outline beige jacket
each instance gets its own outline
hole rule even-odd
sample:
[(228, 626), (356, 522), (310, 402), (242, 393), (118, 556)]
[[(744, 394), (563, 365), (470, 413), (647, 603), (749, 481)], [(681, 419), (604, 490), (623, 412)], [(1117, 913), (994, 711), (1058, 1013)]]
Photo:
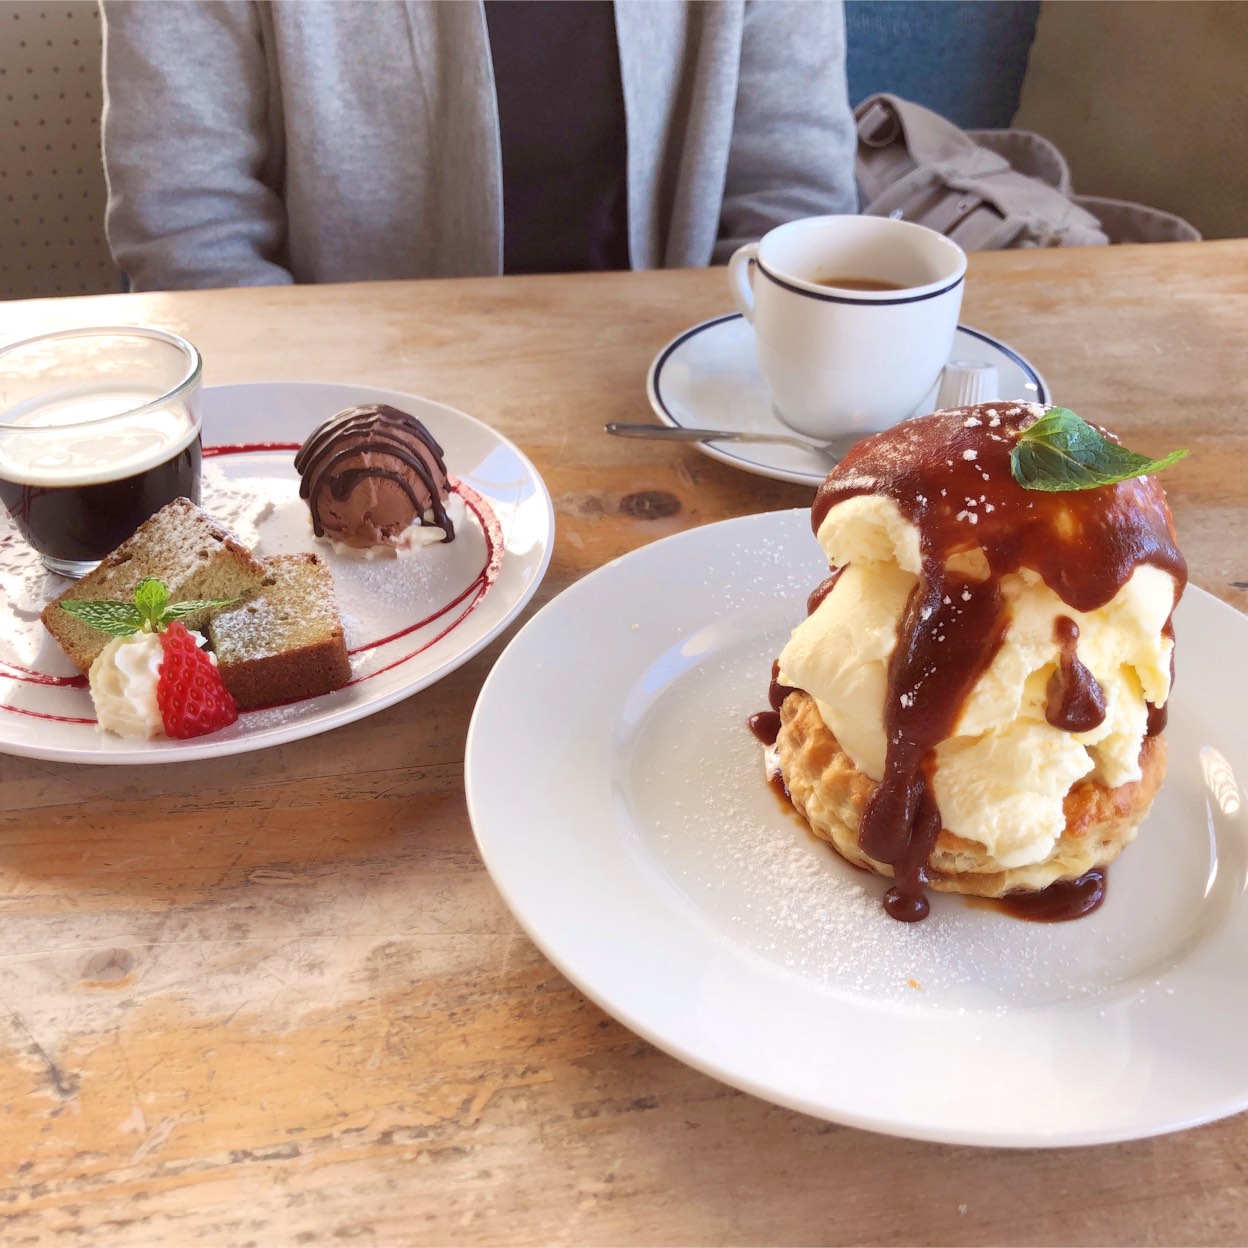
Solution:
[[(107, 229), (114, 256), (136, 290), (500, 273), (503, 205), (498, 122), (485, 13), (480, 0), (257, 3), (213, 0), (105, 0), (104, 156), (109, 187)], [(854, 123), (847, 99), (841, 0), (620, 0), (615, 10), (627, 128), (629, 240), (633, 268), (702, 266), (786, 219), (818, 213), (855, 211)]]

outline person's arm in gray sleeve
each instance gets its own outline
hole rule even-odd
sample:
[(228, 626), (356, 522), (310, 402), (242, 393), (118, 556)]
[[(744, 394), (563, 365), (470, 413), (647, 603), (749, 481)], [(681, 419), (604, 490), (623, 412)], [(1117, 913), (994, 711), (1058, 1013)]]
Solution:
[(103, 149), (108, 188), (106, 228), (114, 259), (136, 290), (172, 289), (291, 283), (293, 277), (281, 264), (286, 219), (282, 198), (267, 180), (280, 165), (280, 152), (271, 151), (268, 74), (259, 16), (254, 4), (232, 0), (103, 0), (105, 92)]
[(856, 129), (848, 97), (845, 64), (846, 44), (842, 0), (749, 0), (746, 7), (735, 115), (715, 259), (724, 261), (740, 243), (755, 240), (780, 223), (807, 216), (857, 212), (858, 202), (854, 172)]

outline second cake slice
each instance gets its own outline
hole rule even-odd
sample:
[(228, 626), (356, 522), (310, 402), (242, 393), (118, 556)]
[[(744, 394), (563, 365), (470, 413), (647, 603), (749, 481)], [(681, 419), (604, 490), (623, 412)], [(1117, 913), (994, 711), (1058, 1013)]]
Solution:
[(331, 573), (325, 563), (313, 553), (274, 556), (264, 561), (265, 577), (254, 598), (217, 614), (206, 627), (223, 682), (241, 710), (325, 694), (346, 684), (352, 676), (342, 625), (336, 606)]

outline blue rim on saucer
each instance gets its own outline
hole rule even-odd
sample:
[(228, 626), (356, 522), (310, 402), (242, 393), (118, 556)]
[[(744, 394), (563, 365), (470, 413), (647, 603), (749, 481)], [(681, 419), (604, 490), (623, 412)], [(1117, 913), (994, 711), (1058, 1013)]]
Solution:
[[(680, 427), (701, 427), (793, 434), (774, 413), (756, 364), (748, 325), (738, 311), (704, 321), (682, 332), (662, 348), (651, 365), (646, 388), (653, 409), (664, 424)], [(706, 442), (697, 448), (711, 458), (760, 476), (814, 486), (820, 485), (831, 465), (824, 455), (781, 445)], [(1021, 354), (982, 331), (959, 325), (950, 358), (966, 358), (996, 365), (1001, 373), (1001, 401), (1050, 402), (1048, 387), (1036, 368)], [(721, 338), (732, 354), (723, 364), (732, 370), (731, 380), (722, 379), (724, 393), (718, 397), (711, 393), (714, 381), (704, 358)], [(689, 402), (688, 391), (700, 384), (707, 386), (707, 395), (696, 403)]]

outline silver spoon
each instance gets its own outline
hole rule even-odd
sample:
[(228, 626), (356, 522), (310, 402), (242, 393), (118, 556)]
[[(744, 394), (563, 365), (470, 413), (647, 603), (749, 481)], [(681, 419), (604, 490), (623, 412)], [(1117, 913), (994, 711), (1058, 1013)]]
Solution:
[(709, 429), (636, 423), (610, 422), (605, 425), (606, 433), (622, 437), (692, 442), (724, 441), (731, 442), (781, 443), (824, 456), (836, 463), (847, 447), (840, 443), (817, 444), (799, 437), (777, 433), (715, 430)]

